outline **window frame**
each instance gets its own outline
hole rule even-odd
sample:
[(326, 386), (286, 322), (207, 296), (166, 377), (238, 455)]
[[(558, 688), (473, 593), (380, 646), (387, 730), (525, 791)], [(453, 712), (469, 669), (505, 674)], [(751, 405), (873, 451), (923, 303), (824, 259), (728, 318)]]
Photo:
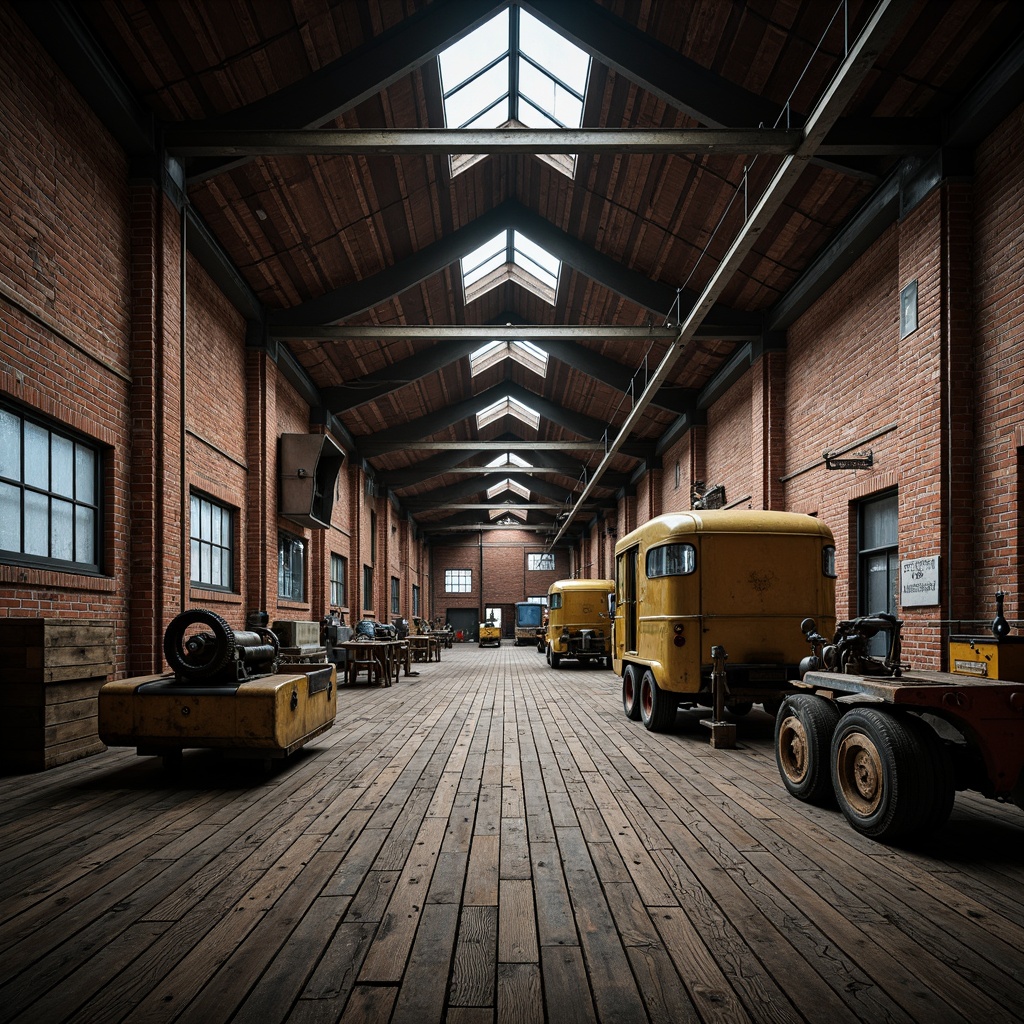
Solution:
[(345, 556), (332, 552), (330, 556), (330, 571), (329, 585), (330, 607), (335, 608), (344, 608), (348, 607), (347, 596), (347, 582), (348, 560)]
[(468, 594), (473, 592), (472, 568), (458, 569), (451, 569), (445, 569), (444, 585), (446, 594)]
[[(307, 562), (305, 538), (279, 529), (278, 534), (278, 596), (280, 600), (296, 603), (305, 603), (307, 590), (306, 581)], [(301, 565), (298, 575), (298, 597), (295, 590), (286, 590), (284, 584), (289, 577), (294, 581), (296, 577), (293, 566), (290, 571), (286, 573), (286, 548), (300, 553)], [(287, 558), (290, 562), (295, 554)]]
[[(644, 562), (644, 572), (647, 579), (684, 576), (692, 575), (696, 570), (696, 547), (693, 543), (673, 541), (649, 547), (645, 553)], [(683, 559), (684, 567), (681, 571), (669, 569), (668, 549), (679, 548), (687, 555)], [(664, 566), (656, 566), (657, 571), (652, 572), (652, 556), (656, 556), (662, 552), (666, 553), (662, 559)]]
[[(237, 592), (235, 546), (237, 531), (235, 525), (238, 510), (200, 490), (190, 490), (189, 542), (190, 576), (190, 585), (195, 588), (230, 593)], [(222, 564), (226, 553), (228, 563), (226, 572), (222, 571), (221, 575), (228, 577), (229, 583), (204, 580), (197, 576), (194, 549), (199, 546), (199, 568), (202, 572), (202, 546), (218, 549), (222, 555)], [(229, 543), (217, 543), (196, 533), (196, 522), (198, 518), (200, 531), (205, 520), (203, 505), (220, 514), (222, 535), (226, 524)], [(196, 502), (200, 506), (196, 515)]]
[(394, 617), (400, 615), (400, 582), (399, 577), (391, 576), (391, 613)]
[[(16, 492), (18, 549), (7, 547), (0, 549), (0, 559), (3, 563), (87, 575), (104, 575), (104, 509), (105, 449), (95, 441), (78, 432), (9, 403), (0, 402), (0, 413), (16, 421), (18, 436), (17, 464), (10, 467), (17, 475), (0, 475), (0, 485)], [(41, 496), (46, 507), (46, 555), (26, 551), (26, 520), (31, 513), (26, 511), (26, 495)], [(26, 426), (46, 433), (46, 486), (26, 478), (26, 467), (32, 460), (26, 458)], [(71, 559), (52, 556), (55, 531), (60, 525), (54, 521), (54, 501), (70, 505), (69, 522), (71, 530)], [(70, 445), (71, 494), (67, 494), (55, 489), (53, 474), (54, 437)], [(75, 559), (80, 546), (79, 537), (87, 534), (91, 560)], [(82, 476), (80, 493), (79, 477), (82, 470), (79, 461), (79, 451), (88, 454), (88, 489)], [(91, 518), (91, 528), (80, 522), (81, 509)], [(85, 490), (91, 491), (91, 501), (86, 498)]]
[[(555, 557), (553, 552), (527, 552), (527, 571), (554, 571), (556, 567), (555, 564)], [(535, 562), (539, 564), (532, 564)]]

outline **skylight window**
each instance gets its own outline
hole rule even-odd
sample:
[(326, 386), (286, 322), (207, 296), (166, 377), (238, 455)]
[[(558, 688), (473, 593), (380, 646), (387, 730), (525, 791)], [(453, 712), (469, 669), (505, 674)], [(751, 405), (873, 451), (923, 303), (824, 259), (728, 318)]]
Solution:
[(547, 361), (547, 353), (528, 341), (512, 340), (513, 341), (499, 340), (487, 343), (470, 355), (472, 377), (501, 362), (507, 358), (511, 358), (543, 377), (546, 375)]
[(498, 457), (485, 465), (489, 468), (507, 465), (517, 468), (532, 468), (532, 464), (514, 452), (508, 452), (503, 455)]
[[(590, 56), (518, 6), (511, 6), (438, 54), (446, 128), (468, 128), (525, 127), (541, 129), (581, 128), (585, 93), (590, 66)], [(537, 154), (541, 158), (571, 178), (575, 170), (575, 156), (563, 154)], [(486, 157), (482, 154), (465, 154), (451, 157), (452, 176)]]
[(539, 413), (525, 405), (510, 397), (505, 397), (477, 413), (477, 425), (478, 429), (498, 420), (507, 415), (511, 415), (517, 418), (527, 425), (535, 429), (539, 428), (540, 418)]
[(461, 258), (465, 300), (467, 304), (506, 281), (513, 281), (554, 306), (561, 261), (519, 231), (510, 227)]
[(506, 491), (510, 491), (527, 500), (530, 500), (531, 493), (529, 489), (507, 478), (506, 479), (489, 487), (486, 493), (488, 499), (492, 499), (498, 495)]
[(491, 521), (497, 520), (497, 525), (520, 525), (527, 521), (527, 509), (509, 507), (490, 510), (488, 514)]

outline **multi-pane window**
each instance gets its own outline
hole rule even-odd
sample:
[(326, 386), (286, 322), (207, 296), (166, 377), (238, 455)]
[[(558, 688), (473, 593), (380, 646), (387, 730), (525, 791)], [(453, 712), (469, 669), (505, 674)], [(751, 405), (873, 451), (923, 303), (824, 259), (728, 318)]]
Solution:
[[(895, 492), (860, 503), (859, 509), (858, 568), (858, 601), (860, 614), (886, 613), (895, 614), (897, 609), (898, 563), (898, 498)], [(880, 633), (869, 644), (870, 654), (885, 655), (885, 635)]]
[(420, 617), (421, 613), (420, 608), (420, 590), (419, 586), (414, 584), (412, 587), (412, 610), (411, 614), (416, 617)]
[(400, 580), (396, 577), (391, 577), (391, 613), (396, 616), (400, 614)]
[(553, 553), (527, 553), (527, 566), (528, 570), (554, 570), (555, 566), (555, 559)]
[(234, 547), (233, 524), (233, 513), (229, 508), (204, 496), (192, 493), (190, 504), (190, 564), (191, 580), (194, 584), (230, 590), (234, 581), (233, 551)]
[(0, 550), (9, 561), (46, 563), (55, 567), (98, 572), (100, 560), (100, 457), (98, 449), (85, 441), (22, 416), (8, 408), (0, 407)]
[(340, 608), (346, 606), (346, 590), (347, 560), (342, 556), (332, 553), (330, 564), (330, 605), (334, 608)]
[(363, 608), (367, 610), (373, 609), (374, 605), (373, 596), (373, 569), (371, 565), (364, 565), (363, 570)]
[(279, 535), (278, 589), (279, 597), (286, 600), (305, 601), (305, 542), (300, 538), (282, 531)]
[(468, 593), (472, 592), (472, 570), (468, 569), (449, 569), (445, 571), (445, 593)]

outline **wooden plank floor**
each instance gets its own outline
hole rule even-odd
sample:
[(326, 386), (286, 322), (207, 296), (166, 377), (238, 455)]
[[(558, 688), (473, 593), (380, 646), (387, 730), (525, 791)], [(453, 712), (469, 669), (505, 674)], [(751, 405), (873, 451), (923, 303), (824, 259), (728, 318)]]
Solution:
[(160, 761), (117, 749), (42, 774), (0, 778), (0, 1020), (40, 1024), (60, 1021), (311, 1022), (604, 1022), (863, 1021), (992, 1022), (1024, 1019), (1024, 811), (960, 793), (949, 824), (926, 850), (900, 851), (861, 839), (835, 811), (802, 805), (785, 795), (773, 761), (770, 720), (757, 709), (740, 724), (738, 750), (714, 751), (693, 713), (682, 712), (673, 735), (651, 734), (622, 715), (618, 679), (607, 670), (550, 669), (535, 649), (458, 646), (389, 689), (341, 689), (337, 726), (271, 775), (196, 750), (177, 776), (166, 775)]

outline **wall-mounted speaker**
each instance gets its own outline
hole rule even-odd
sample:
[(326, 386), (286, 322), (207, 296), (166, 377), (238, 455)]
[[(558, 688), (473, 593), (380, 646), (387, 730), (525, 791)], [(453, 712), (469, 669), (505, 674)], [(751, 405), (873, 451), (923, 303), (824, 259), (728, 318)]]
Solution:
[(279, 440), (279, 515), (316, 530), (330, 527), (335, 494), (336, 481), (345, 457), (344, 451), (327, 435), (315, 434), (282, 434)]

